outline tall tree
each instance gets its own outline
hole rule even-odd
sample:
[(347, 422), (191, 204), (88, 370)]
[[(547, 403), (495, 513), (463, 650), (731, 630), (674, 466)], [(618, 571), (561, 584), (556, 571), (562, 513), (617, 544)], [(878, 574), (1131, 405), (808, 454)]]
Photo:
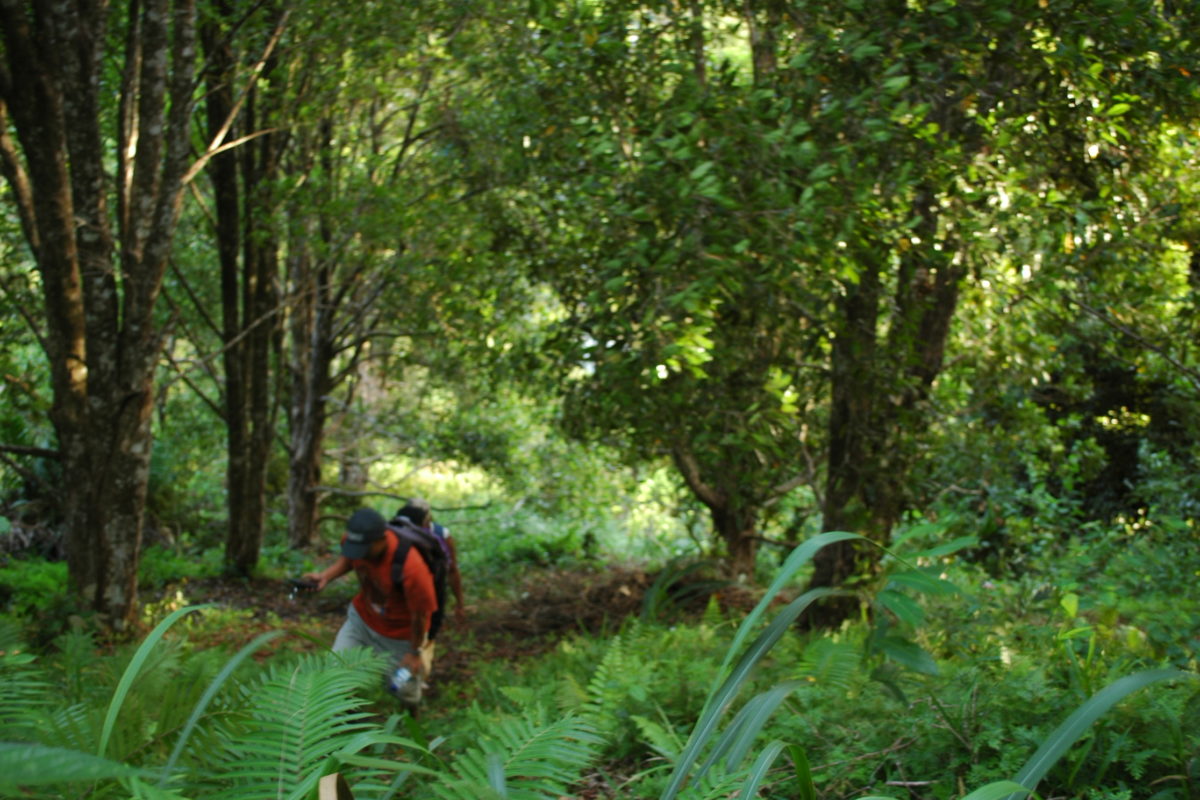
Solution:
[[(265, 532), (267, 468), (274, 439), (277, 402), (275, 357), (282, 328), (279, 291), (280, 234), (276, 230), (278, 184), (289, 122), (280, 119), (281, 92), (272, 82), (278, 63), (274, 48), (286, 25), (288, 14), (274, 7), (248, 18), (248, 12), (228, 3), (217, 3), (200, 34), (206, 56), (206, 118), (209, 138), (247, 139), (239, 148), (215, 155), (210, 167), (217, 253), (220, 269), (224, 379), (223, 408), (227, 437), (227, 530), (224, 560), (228, 571), (248, 575), (256, 566)], [(258, 78), (241, 98), (234, 99), (246, 71)]]
[(40, 277), (46, 316), (43, 340), (55, 395), (51, 412), (62, 460), (69, 577), (74, 591), (118, 629), (133, 620), (136, 610), (136, 584), (151, 445), (150, 424), (155, 370), (163, 340), (164, 324), (155, 312), (191, 160), (189, 135), (196, 68), (196, 10), (193, 0), (100, 3), (5, 0), (0, 5), (4, 55), (0, 70), (0, 156)]
[[(914, 4), (857, 0), (841, 4), (749, 2), (731, 11), (719, 2), (665, 8), (636, 2), (586, 3), (548, 14), (521, 55), (529, 116), (518, 123), (533, 178), (513, 200), (535, 245), (527, 252), (568, 308), (559, 352), (569, 393), (589, 400), (573, 418), (592, 435), (618, 438), (633, 453), (669, 453), (712, 516), (736, 564), (752, 559), (758, 515), (776, 486), (785, 489), (804, 479), (804, 453), (825, 447), (821, 509), (826, 527), (855, 529), (882, 543), (911, 501), (906, 476), (921, 455), (920, 439), (934, 416), (927, 394), (940, 373), (963, 282), (985, 267), (1050, 257), (1073, 221), (1071, 202), (1090, 202), (1096, 170), (1120, 171), (1094, 155), (1154, 137), (1163, 108), (1194, 110), (1195, 91), (1179, 68), (1195, 56), (1185, 12), (1149, 3), (1105, 5), (1106, 13), (1083, 15), (1067, 0)], [(823, 549), (814, 582), (831, 586), (873, 568), (876, 550), (846, 546)]]
[[(1153, 155), (1165, 109), (1195, 115), (1195, 93), (1172, 66), (1196, 57), (1185, 18), (1153, 3), (1108, 5), (1107, 13), (1081, 16), (1073, 2), (999, 4), (985, 1), (921, 9), (901, 4), (850, 3), (836, 8), (812, 4), (791, 17), (797, 31), (819, 44), (807, 48), (811, 72), (828, 81), (827, 106), (836, 110), (825, 141), (847, 140), (838, 168), (854, 165), (859, 175), (853, 226), (842, 226), (853, 279), (843, 282), (833, 332), (829, 462), (824, 510), (825, 529), (854, 529), (882, 543), (913, 500), (908, 479), (934, 414), (927, 397), (940, 371), (963, 280), (992, 266), (1072, 260), (1061, 243), (1073, 235), (1085, 208), (1107, 206), (1099, 185), (1130, 186), (1129, 164)], [(870, 572), (878, 551), (844, 543), (823, 551), (815, 561), (814, 585), (836, 585), (858, 572)], [(1111, 220), (1136, 238), (1134, 220)]]
[[(452, 382), (477, 363), (461, 357), (464, 342), (484, 342), (494, 309), (520, 290), (506, 268), (489, 259), (489, 235), (478, 226), (479, 208), (501, 171), (487, 162), (494, 149), (465, 119), (487, 106), (478, 70), (494, 42), (486, 4), (411, 3), (401, 11), (393, 7), (351, 8), (336, 22), (327, 15), (318, 22), (325, 31), (335, 26), (354, 71), (334, 70), (323, 81), (330, 59), (311, 46), (292, 72), (309, 77), (312, 88), (304, 107), (312, 111), (289, 152), (287, 170), (298, 178), (288, 199), (287, 290), (291, 400), (289, 408), (289, 535), (293, 546), (307, 545), (315, 535), (318, 505), (335, 479), (320, 463), (338, 454), (327, 448), (330, 428), (340, 428), (342, 464), (369, 463), (382, 455), (427, 451), (439, 438), (418, 441), (411, 414), (422, 404), (424, 377), (434, 375), (434, 383)], [(368, 390), (388, 395), (359, 404)]]

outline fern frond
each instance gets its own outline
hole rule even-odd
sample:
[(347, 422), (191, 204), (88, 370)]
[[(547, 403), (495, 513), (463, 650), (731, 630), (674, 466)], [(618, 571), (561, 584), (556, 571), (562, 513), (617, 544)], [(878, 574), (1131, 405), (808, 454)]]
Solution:
[(557, 710), (564, 715), (577, 711), (588, 702), (588, 694), (586, 689), (575, 676), (568, 673), (562, 675), (556, 683), (555, 702)]
[(644, 740), (649, 743), (652, 749), (669, 760), (674, 760), (682, 749), (685, 741), (672, 729), (660, 707), (659, 712), (662, 719), (662, 724), (643, 716), (637, 715), (631, 715), (631, 719), (637, 726), (639, 732)]
[(458, 800), (505, 796), (511, 800), (542, 800), (564, 796), (570, 785), (577, 781), (582, 770), (595, 756), (595, 748), (600, 742), (591, 725), (581, 718), (569, 716), (546, 725), (537, 725), (528, 713), (525, 717), (504, 719), (494, 726), (492, 736), (464, 753), (450, 765), (451, 777), (433, 786), (434, 793), (444, 800)]
[(637, 649), (629, 644), (640, 632), (643, 626), (635, 619), (629, 626), (611, 639), (603, 657), (597, 665), (587, 686), (587, 699), (583, 706), (583, 714), (599, 731), (611, 731), (618, 722), (614, 716), (615, 710), (625, 707), (629, 689), (630, 675), (641, 675), (640, 664), (635, 653)]
[(72, 748), (87, 752), (93, 751), (99, 735), (101, 718), (99, 710), (81, 703), (45, 712), (39, 717), (37, 741), (44, 744)]
[(40, 714), (49, 704), (49, 684), (36, 664), (36, 657), (23, 651), (18, 637), (13, 630), (0, 632), (0, 727), (8, 738), (23, 739), (36, 738), (37, 720)]
[(846, 690), (852, 687), (861, 674), (861, 651), (852, 643), (844, 641), (836, 641), (826, 636), (812, 640), (804, 649), (799, 665), (800, 674), (809, 678), (814, 682)]
[(227, 739), (219, 760), (208, 765), (210, 780), (220, 787), (203, 796), (217, 798), (282, 797), (303, 795), (315, 786), (331, 757), (343, 750), (350, 751), (393, 738), (375, 730), (368, 714), (359, 710), (364, 703), (360, 691), (374, 684), (380, 674), (378, 659), (370, 659), (364, 669), (362, 659), (353, 659), (349, 666), (339, 654), (325, 653), (304, 657), (288, 665), (279, 665), (264, 672), (260, 680), (247, 686), (244, 693), (251, 702), (248, 718), (241, 720), (236, 739)]

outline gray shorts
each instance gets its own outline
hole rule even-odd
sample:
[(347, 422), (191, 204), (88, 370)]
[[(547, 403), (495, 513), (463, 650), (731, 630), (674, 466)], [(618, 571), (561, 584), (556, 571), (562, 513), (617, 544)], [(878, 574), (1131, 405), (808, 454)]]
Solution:
[[(384, 636), (373, 630), (364, 622), (352, 603), (348, 607), (346, 619), (336, 636), (332, 648), (335, 653), (357, 647), (367, 647), (383, 655), (388, 656), (389, 667), (387, 673), (388, 677), (398, 667), (403, 656), (415, 653), (411, 643), (405, 639), (395, 639)], [(406, 683), (399, 695), (402, 702), (412, 706), (420, 704), (422, 689), (422, 681), (418, 676)]]

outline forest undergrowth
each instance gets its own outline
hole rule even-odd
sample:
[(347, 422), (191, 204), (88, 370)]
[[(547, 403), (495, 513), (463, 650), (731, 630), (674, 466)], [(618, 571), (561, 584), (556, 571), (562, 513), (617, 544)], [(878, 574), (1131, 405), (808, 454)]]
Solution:
[[(1107, 546), (1108, 563), (1083, 575), (1048, 569), (1000, 579), (954, 554), (967, 543), (943, 543), (885, 560), (886, 575), (862, 599), (863, 616), (834, 631), (805, 630), (802, 612), (820, 597), (799, 593), (797, 577), (756, 588), (718, 580), (705, 562), (687, 560), (659, 566), (564, 557), (467, 580), (467, 620), (442, 634), (430, 690), (419, 718), (401, 715), (375, 680), (372, 660), (340, 660), (327, 652), (355, 586), (343, 580), (319, 594), (293, 593), (286, 582), (309, 558), (292, 554), (256, 579), (230, 579), (199, 568), (189, 577), (150, 558), (147, 573), (177, 576), (148, 584), (142, 648), (94, 640), (81, 619), (50, 637), (55, 607), (33, 608), (24, 630), (47, 634), (29, 653), (5, 633), (5, 724), (47, 726), (69, 751), (101, 753), (138, 773), (111, 773), (84, 794), (25, 786), (2, 797), (249, 797), (276, 784), (284, 796), (307, 797), (320, 773), (343, 772), (359, 797), (716, 798), (752, 788), (767, 797), (937, 799), (1007, 797), (1016, 785), (995, 782), (1028, 775), (1031, 761), (1045, 760), (1043, 798), (1195, 800), (1200, 782), (1200, 693), (1195, 680), (1200, 624), (1186, 602), (1195, 565), (1185, 554), (1169, 564), (1136, 542)], [(197, 749), (218, 746), (262, 771), (203, 780), (215, 768)], [(257, 697), (274, 694), (292, 726), (278, 730)], [(1135, 592), (1132, 565), (1158, 579), (1154, 591)], [(267, 744), (282, 729), (301, 743), (280, 753)], [(1099, 711), (1060, 734), (1061, 727), (1090, 707)], [(0, 761), (37, 761), (22, 751), (8, 751)], [(148, 764), (162, 776), (153, 791), (143, 775)], [(1046, 750), (1057, 738), (1075, 746)], [(294, 774), (277, 773), (283, 757)]]

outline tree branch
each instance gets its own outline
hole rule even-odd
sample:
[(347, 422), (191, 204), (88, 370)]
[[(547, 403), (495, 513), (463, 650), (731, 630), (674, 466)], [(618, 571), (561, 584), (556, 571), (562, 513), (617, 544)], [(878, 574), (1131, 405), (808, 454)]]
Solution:
[(12, 189), (22, 229), (32, 249), (36, 253), (39, 246), (32, 190), (28, 175), (18, 155), (15, 143), (9, 134), (9, 125), (7, 103), (0, 97), (0, 168)]
[(22, 455), (55, 460), (61, 459), (62, 455), (60, 451), (46, 448), (14, 445), (9, 445), (0, 443), (0, 453), (7, 453), (17, 455)]
[(694, 456), (681, 445), (674, 445), (671, 449), (672, 457), (686, 482), (698, 499), (711, 508), (723, 506), (725, 500), (721, 493), (715, 490), (704, 481), (700, 473), (700, 467)]
[(1191, 379), (1196, 388), (1200, 388), (1200, 372), (1182, 363), (1175, 358), (1162, 347), (1150, 341), (1133, 330), (1113, 320), (1106, 314), (1067, 294), (1066, 299), (1114, 330), (1134, 340), (1142, 346), (1164, 358), (1170, 365)]
[(280, 17), (272, 34), (261, 55), (250, 71), (250, 76), (221, 127), (212, 138), (206, 150), (184, 175), (182, 180), (184, 184), (190, 183), (212, 157), (224, 151), (271, 131), (261, 131), (240, 138), (228, 143), (224, 142), (225, 138), (260, 77), (271, 55), (281, 38), (290, 15), (290, 11), (285, 11)]

